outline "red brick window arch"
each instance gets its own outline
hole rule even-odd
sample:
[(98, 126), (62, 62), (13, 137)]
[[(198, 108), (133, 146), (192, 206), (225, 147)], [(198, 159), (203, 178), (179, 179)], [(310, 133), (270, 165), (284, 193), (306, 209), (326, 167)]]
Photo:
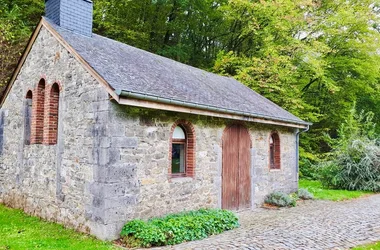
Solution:
[(43, 144), (48, 145), (53, 145), (57, 143), (58, 124), (59, 104), (60, 87), (59, 87), (58, 83), (54, 83), (48, 90), (48, 95), (46, 99), (45, 108), (44, 133), (43, 140)]
[(25, 145), (30, 145), (31, 139), (31, 135), (32, 117), (32, 112), (33, 98), (33, 94), (31, 90), (29, 90), (26, 95), (25, 103), (24, 116), (24, 139)]
[(280, 169), (281, 167), (281, 159), (280, 144), (280, 140), (279, 136), (277, 132), (272, 132), (269, 138), (269, 155), (270, 169)]
[(37, 86), (34, 92), (35, 96), (33, 97), (32, 106), (33, 106), (32, 113), (31, 139), (30, 143), (33, 144), (41, 144), (43, 141), (44, 120), (45, 96), (45, 79), (41, 79), (37, 85)]
[(169, 174), (173, 177), (194, 177), (195, 173), (195, 132), (194, 128), (191, 123), (181, 120), (173, 124), (170, 135), (170, 142), (169, 163), (170, 161)]

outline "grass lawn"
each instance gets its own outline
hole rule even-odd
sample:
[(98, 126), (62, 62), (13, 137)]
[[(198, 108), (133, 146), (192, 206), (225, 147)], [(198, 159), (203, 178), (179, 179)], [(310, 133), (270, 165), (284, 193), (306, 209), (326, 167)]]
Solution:
[(357, 198), (370, 194), (373, 192), (359, 191), (338, 190), (328, 189), (324, 188), (319, 181), (307, 180), (302, 180), (302, 178), (299, 182), (299, 186), (300, 188), (304, 188), (306, 189), (313, 194), (316, 199), (330, 200), (335, 201), (339, 201), (352, 199)]
[(67, 229), (60, 225), (43, 221), (36, 217), (32, 217), (19, 210), (11, 209), (4, 206), (0, 205), (0, 250), (10, 250), (45, 249), (52, 249), (56, 250), (63, 249), (68, 249), (73, 250), (77, 249), (84, 250), (97, 249), (101, 250), (106, 249), (115, 249), (111, 243), (99, 241), (92, 237)]
[(371, 244), (360, 246), (353, 248), (353, 250), (380, 250), (380, 242), (376, 242), (378, 243)]

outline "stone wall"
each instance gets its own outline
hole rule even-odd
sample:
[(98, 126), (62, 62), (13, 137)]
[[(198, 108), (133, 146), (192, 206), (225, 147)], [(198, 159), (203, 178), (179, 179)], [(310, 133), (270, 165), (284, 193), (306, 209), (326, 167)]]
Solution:
[[(260, 206), (263, 202), (266, 195), (274, 191), (282, 191), (287, 193), (294, 192), (298, 189), (298, 174), (296, 168), (297, 159), (296, 158), (296, 130), (281, 127), (257, 125), (250, 126), (250, 130), (252, 143), (252, 170), (253, 174), (252, 183), (254, 202), (254, 206)], [(269, 137), (271, 131), (277, 131), (280, 138), (281, 165), (281, 169), (270, 169), (269, 156)]]
[[(37, 215), (46, 219), (59, 222), (82, 231), (89, 231), (93, 227), (92, 216), (93, 195), (91, 191), (91, 185), (94, 181), (94, 166), (99, 165), (101, 144), (97, 136), (103, 131), (107, 121), (108, 95), (104, 89), (58, 41), (44, 28), (42, 28), (7, 98), (2, 108), (4, 126), (3, 149), (0, 167), (0, 202), (12, 207), (21, 208), (33, 215)], [(46, 84), (50, 85), (57, 81), (60, 85), (59, 106), (58, 136), (56, 145), (33, 144), (25, 146), (25, 115), (26, 95), (29, 90), (34, 90), (41, 78), (46, 78)]]
[[(235, 121), (210, 118), (172, 112), (124, 107), (112, 102), (110, 109), (110, 122), (108, 126), (111, 131), (110, 147), (109, 176), (118, 176), (118, 180), (113, 179), (112, 184), (120, 187), (120, 192), (112, 194), (112, 200), (126, 199), (125, 203), (113, 203), (113, 208), (109, 210), (107, 225), (114, 224), (114, 228), (120, 230), (124, 222), (133, 218), (141, 218), (145, 219), (166, 214), (202, 208), (221, 208), (222, 138), (224, 128)], [(281, 127), (260, 125), (261, 124), (244, 124), (249, 128), (252, 142), (251, 156), (252, 190), (252, 207), (260, 206), (268, 193), (279, 190), (286, 192), (296, 191), (297, 187), (295, 130)], [(195, 129), (196, 139), (195, 153), (196, 151), (195, 177), (170, 178), (168, 171), (171, 163), (169, 158), (170, 146), (170, 134), (173, 124), (178, 120), (184, 120), (191, 122)], [(269, 170), (269, 136), (273, 130), (278, 131), (281, 142), (281, 170)], [(105, 180), (109, 179), (105, 174)], [(130, 179), (127, 184), (126, 179)]]

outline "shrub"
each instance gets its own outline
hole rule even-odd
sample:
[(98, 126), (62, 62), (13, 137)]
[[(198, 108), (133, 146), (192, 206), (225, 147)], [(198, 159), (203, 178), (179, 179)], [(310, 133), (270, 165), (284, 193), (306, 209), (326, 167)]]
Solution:
[(147, 222), (140, 220), (133, 220), (127, 223), (123, 228), (121, 233), (122, 241), (125, 244), (130, 247), (146, 247), (178, 244), (187, 241), (199, 240), (205, 238), (210, 235), (217, 234), (238, 227), (239, 225), (237, 216), (233, 212), (219, 209), (199, 209), (201, 210), (169, 215), (162, 218), (155, 218), (147, 221)]
[(317, 180), (321, 177), (319, 175), (319, 171), (318, 164), (314, 161), (312, 161), (306, 158), (300, 158), (299, 163), (299, 174), (300, 178), (304, 179), (313, 180)]
[(296, 202), (297, 198), (296, 197), (292, 197), (282, 192), (277, 192), (274, 192), (266, 196), (265, 201), (265, 203), (273, 205), (280, 207), (296, 206)]
[(309, 200), (314, 199), (313, 193), (312, 195), (307, 189), (301, 188), (300, 188), (297, 193), (298, 197), (299, 198), (303, 200)]
[(320, 165), (320, 175), (321, 181), (324, 186), (340, 189), (354, 190), (371, 191), (380, 192), (380, 143), (379, 136), (375, 131), (375, 125), (372, 121), (373, 113), (364, 113), (356, 114), (353, 108), (351, 114), (341, 126), (338, 132), (338, 138), (334, 139), (328, 137), (330, 144), (333, 149), (328, 161), (324, 162)]
[(336, 158), (321, 165), (321, 181), (324, 186), (335, 188), (351, 190), (358, 190), (380, 192), (380, 147), (378, 144), (377, 140), (362, 139), (358, 139), (353, 141), (346, 147), (346, 151), (343, 151), (336, 155)]

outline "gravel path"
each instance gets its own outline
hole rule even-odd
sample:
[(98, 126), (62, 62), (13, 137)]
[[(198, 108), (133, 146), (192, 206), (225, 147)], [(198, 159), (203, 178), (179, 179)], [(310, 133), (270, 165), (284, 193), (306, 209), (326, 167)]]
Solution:
[(380, 241), (380, 195), (373, 195), (345, 202), (315, 201), (309, 201), (303, 202), (294, 208), (290, 208), (277, 210), (257, 209), (253, 211), (243, 212), (239, 214), (241, 227), (237, 229), (199, 241), (185, 243), (178, 245), (169, 247), (157, 248), (155, 249), (266, 249), (348, 249), (355, 246), (376, 241)]

